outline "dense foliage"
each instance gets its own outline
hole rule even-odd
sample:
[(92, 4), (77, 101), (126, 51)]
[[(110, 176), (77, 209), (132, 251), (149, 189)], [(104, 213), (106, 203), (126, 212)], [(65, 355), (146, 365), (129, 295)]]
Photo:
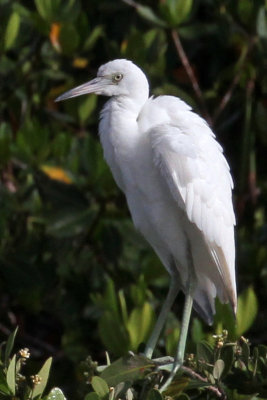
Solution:
[[(118, 190), (104, 161), (97, 134), (98, 113), (104, 100), (90, 95), (59, 104), (54, 103), (55, 97), (64, 91), (93, 77), (99, 65), (114, 58), (129, 58), (142, 67), (149, 77), (152, 95), (173, 94), (185, 100), (210, 123), (223, 147), (230, 164), (235, 184), (234, 200), (237, 217), (237, 265), (239, 304), (236, 326), (229, 308), (218, 304), (214, 327), (208, 328), (193, 314), (185, 369), (168, 396), (186, 398), (185, 392), (197, 398), (213, 398), (227, 393), (229, 398), (236, 399), (256, 397), (266, 398), (266, 342), (267, 318), (264, 301), (267, 288), (267, 234), (266, 215), (267, 197), (266, 168), (267, 22), (267, 4), (262, 0), (144, 0), (140, 3), (130, 0), (0, 0), (0, 240), (0, 333), (3, 340), (19, 325), (15, 349), (30, 348), (31, 358), (27, 361), (24, 352), (14, 355), (12, 334), (0, 364), (0, 398), (41, 398), (45, 386), (36, 391), (37, 383), (29, 378), (26, 386), (23, 376), (35, 376), (42, 362), (52, 356), (54, 360), (49, 386), (58, 385), (68, 398), (80, 399), (93, 390), (86, 400), (127, 398), (160, 399), (161, 395), (153, 388), (161, 379), (155, 366), (138, 356), (126, 355), (129, 350), (136, 352), (149, 335), (168, 286), (168, 276), (154, 254), (132, 226), (123, 195)], [(183, 304), (183, 296), (179, 295), (157, 350), (157, 355), (173, 354), (179, 331), (179, 319)], [(95, 364), (95, 359), (101, 365), (109, 364), (109, 356), (112, 361), (122, 357), (116, 364), (100, 373)], [(47, 396), (48, 400), (65, 398), (58, 389)], [(49, 361), (40, 372), (46, 382), (50, 367)], [(135, 375), (136, 366), (143, 372)], [(121, 371), (128, 371), (126, 376), (121, 376)]]

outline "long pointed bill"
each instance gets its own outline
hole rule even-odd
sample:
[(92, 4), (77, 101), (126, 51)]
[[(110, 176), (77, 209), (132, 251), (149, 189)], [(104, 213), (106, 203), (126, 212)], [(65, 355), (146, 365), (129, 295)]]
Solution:
[(98, 94), (98, 91), (102, 89), (107, 85), (107, 82), (105, 78), (101, 77), (98, 77), (88, 82), (70, 90), (64, 93), (55, 99), (55, 102), (57, 102), (76, 97), (85, 94), (94, 93)]

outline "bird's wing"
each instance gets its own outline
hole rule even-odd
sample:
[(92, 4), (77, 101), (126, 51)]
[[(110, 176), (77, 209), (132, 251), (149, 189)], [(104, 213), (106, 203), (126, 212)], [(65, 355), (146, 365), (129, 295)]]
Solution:
[[(204, 120), (190, 110), (190, 107), (178, 99), (170, 96), (163, 96), (150, 101), (149, 106), (155, 116), (155, 127), (149, 130), (149, 135), (153, 151), (154, 162), (167, 182), (173, 196), (181, 208), (183, 208), (189, 220), (196, 225), (203, 237), (209, 252), (222, 279), (224, 288), (220, 297), (223, 301), (231, 303), (234, 309), (236, 308), (235, 261), (235, 252), (233, 227), (235, 223), (235, 219), (232, 202), (232, 190), (233, 184), (228, 165), (223, 155), (221, 147), (215, 139), (214, 135)], [(163, 109), (165, 114), (157, 119), (157, 115), (160, 115)]]

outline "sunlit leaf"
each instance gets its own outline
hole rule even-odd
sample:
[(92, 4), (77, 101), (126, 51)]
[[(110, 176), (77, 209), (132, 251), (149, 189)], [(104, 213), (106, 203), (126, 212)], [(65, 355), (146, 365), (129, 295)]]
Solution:
[(66, 400), (66, 396), (65, 398), (64, 394), (60, 388), (55, 387), (55, 388), (52, 389), (49, 393), (46, 398), (46, 400)]
[(252, 287), (247, 288), (238, 298), (237, 313), (237, 323), (236, 334), (238, 338), (249, 329), (253, 323), (256, 317), (258, 309), (258, 305), (257, 298), (254, 291)]
[(146, 341), (154, 325), (155, 321), (155, 314), (153, 309), (149, 302), (145, 302), (142, 307), (136, 307), (130, 315), (129, 320), (127, 324), (127, 328), (129, 333), (130, 339), (130, 348), (134, 351), (136, 351), (141, 343)]
[(91, 383), (94, 390), (100, 398), (101, 399), (105, 398), (108, 394), (109, 392), (109, 388), (105, 380), (98, 376), (94, 376), (92, 379)]
[(52, 362), (52, 357), (51, 357), (47, 359), (44, 364), (40, 370), (37, 375), (40, 377), (40, 383), (35, 385), (32, 391), (32, 398), (34, 398), (42, 395), (46, 387), (48, 380), (51, 366)]
[(220, 380), (221, 377), (223, 373), (225, 364), (224, 365), (224, 361), (221, 359), (217, 359), (215, 363), (213, 369), (213, 375), (214, 379), (219, 380)]
[(89, 96), (84, 96), (83, 99), (82, 99), (78, 109), (79, 118), (82, 123), (85, 123), (87, 119), (91, 116), (92, 112), (95, 110), (97, 102), (97, 96), (95, 95), (91, 95)]
[(41, 168), (42, 171), (52, 179), (57, 180), (64, 183), (68, 184), (72, 183), (71, 179), (70, 178), (66, 172), (61, 167), (57, 167), (46, 165), (42, 165)]
[(7, 382), (8, 386), (14, 396), (16, 392), (16, 355), (14, 355), (8, 367), (6, 377)]
[(8, 23), (5, 34), (5, 47), (7, 50), (11, 48), (15, 42), (19, 32), (20, 24), (20, 16), (17, 12), (13, 12), (10, 17)]

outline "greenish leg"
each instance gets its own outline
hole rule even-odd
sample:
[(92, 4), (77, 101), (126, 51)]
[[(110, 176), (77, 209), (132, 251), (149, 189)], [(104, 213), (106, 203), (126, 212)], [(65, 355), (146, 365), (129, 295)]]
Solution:
[(179, 291), (180, 284), (179, 279), (175, 276), (171, 276), (171, 281), (170, 286), (165, 302), (164, 302), (158, 318), (156, 324), (152, 333), (148, 341), (145, 349), (144, 354), (146, 357), (151, 358), (155, 347), (160, 335), (164, 325), (169, 312)]
[(180, 336), (179, 340), (175, 359), (173, 365), (172, 370), (167, 380), (164, 385), (160, 388), (160, 392), (164, 392), (171, 382), (174, 376), (183, 363), (186, 344), (186, 340), (187, 338), (189, 325), (193, 302), (193, 298), (195, 286), (195, 280), (193, 276), (190, 276), (189, 279), (187, 291), (185, 298), (185, 302), (182, 321)]

